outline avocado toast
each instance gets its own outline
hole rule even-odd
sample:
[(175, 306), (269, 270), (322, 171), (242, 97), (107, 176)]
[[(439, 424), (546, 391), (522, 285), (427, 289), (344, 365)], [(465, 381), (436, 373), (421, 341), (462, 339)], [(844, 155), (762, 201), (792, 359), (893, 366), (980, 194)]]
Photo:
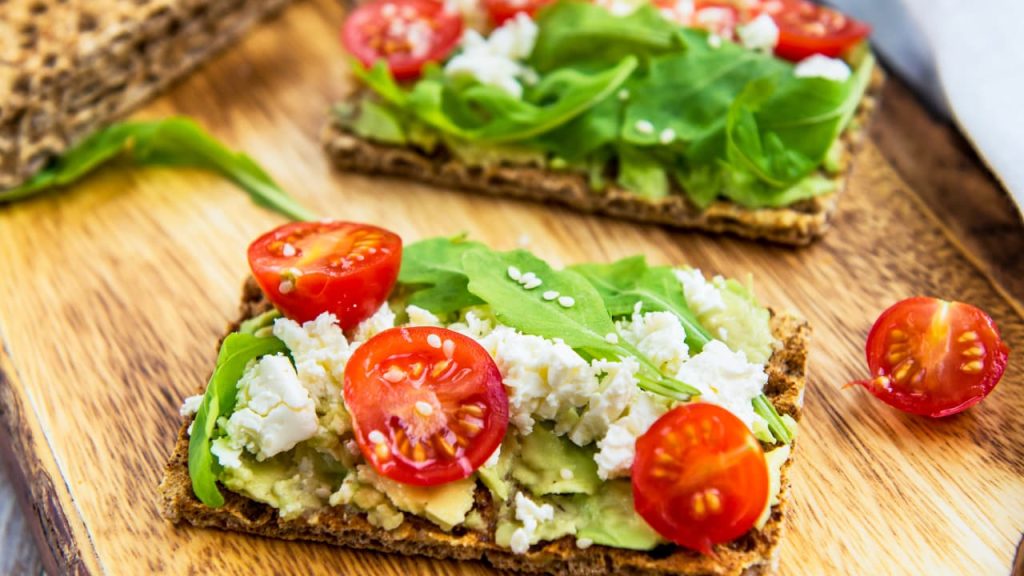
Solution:
[[(230, 327), (226, 342), (244, 332), (269, 341), (280, 336), (289, 356), (253, 355), (237, 383), (238, 404), (209, 421), (213, 388), (221, 386), (216, 373), (201, 405), (191, 400), (161, 487), (163, 515), (173, 521), (282, 538), (440, 558), (483, 560), (504, 571), (534, 573), (753, 574), (771, 572), (783, 527), (792, 437), (802, 402), (809, 330), (803, 321), (759, 307), (742, 285), (718, 278), (708, 282), (695, 270), (648, 266), (636, 257), (608, 265), (582, 265), (556, 272), (526, 252), (499, 253), (462, 239), (433, 239), (406, 247), (397, 284), (386, 305), (344, 332), (326, 316), (302, 325), (283, 317), (267, 298), (266, 280), (246, 282), (239, 321)], [(352, 367), (356, 357), (386, 335), (422, 327), (442, 329), (474, 339), (495, 359), (508, 398), (507, 433), (502, 430), (499, 447), (477, 458), (468, 476), (431, 486), (416, 486), (383, 477), (394, 472), (373, 456), (375, 429), (366, 434), (367, 415), (353, 394)], [(736, 538), (714, 542), (712, 557), (671, 543), (633, 511), (630, 481), (634, 435), (645, 439), (653, 417), (656, 425), (682, 407), (721, 405), (743, 418), (764, 449), (764, 470), (771, 470), (771, 496), (757, 502), (758, 521)], [(293, 411), (288, 443), (262, 429), (247, 438), (234, 421), (256, 404), (256, 374), (273, 363), (296, 372), (309, 397), (290, 401), (291, 410), (311, 410), (310, 397), (317, 405), (317, 425), (297, 437), (292, 432), (304, 426)], [(604, 352), (566, 349), (580, 340), (567, 322), (562, 341), (515, 328), (536, 321), (508, 316), (512, 290), (522, 291), (537, 306), (584, 315), (595, 297), (618, 315)], [(666, 271), (680, 280), (667, 293), (694, 300), (707, 327), (686, 323), (686, 305), (658, 309), (659, 298), (629, 298), (631, 277), (655, 277)], [(749, 374), (758, 385), (735, 397), (723, 389), (706, 388), (701, 373), (739, 382)], [(339, 354), (316, 352), (307, 345), (314, 340), (355, 347), (342, 367)], [(709, 327), (734, 347), (764, 356), (747, 363), (743, 351), (730, 355), (723, 341), (698, 335)], [(214, 454), (218, 496), (210, 493), (213, 477), (202, 479), (203, 456)], [(452, 263), (461, 261), (470, 290), (461, 296), (446, 283), (462, 284)], [(616, 390), (625, 390), (631, 399), (612, 413), (604, 413)], [(327, 396), (311, 381), (317, 364), (333, 392)], [(676, 399), (689, 384), (701, 389), (702, 402)], [(700, 367), (722, 353), (738, 366)], [(611, 361), (619, 345), (646, 352)], [(285, 277), (287, 295), (302, 290), (294, 277)], [(345, 371), (344, 403), (338, 403), (339, 372)], [(582, 277), (603, 291), (577, 284), (571, 293), (566, 287)], [(574, 399), (571, 388), (592, 386), (590, 393)], [(622, 371), (635, 360), (648, 365)], [(226, 364), (225, 343), (217, 372)], [(328, 409), (319, 403), (327, 397), (335, 399)], [(447, 339), (436, 347), (451, 353)], [(392, 381), (390, 368), (378, 383)], [(199, 423), (190, 415), (200, 405)], [(493, 265), (512, 261), (507, 270)], [(660, 354), (670, 347), (678, 356)], [(626, 434), (625, 444), (612, 438)], [(456, 300), (469, 297), (468, 307)]]
[[(480, 2), (458, 2), (466, 28), (453, 55), (427, 62), (417, 79), (388, 70), (393, 56), (381, 53), (369, 58), (356, 39), (345, 45), (362, 62), (354, 66), (359, 87), (336, 106), (322, 139), (332, 163), (345, 170), (402, 177), (446, 187), (563, 204), (584, 211), (684, 228), (726, 233), (789, 244), (807, 244), (825, 231), (850, 174), (853, 157), (875, 105), (882, 78), (864, 41), (848, 45), (840, 52), (787, 54), (795, 64), (770, 53), (772, 30), (776, 33), (776, 54), (788, 48), (784, 17), (753, 1), (743, 10), (729, 8), (734, 26), (725, 29), (702, 22), (699, 1), (685, 19), (659, 2), (628, 2), (631, 11), (568, 0), (541, 3), (532, 19), (522, 12), (492, 27), (480, 26)], [(349, 21), (362, 22), (377, 6), (403, 6), (403, 1), (376, 0), (356, 9)], [(432, 21), (447, 21), (443, 15), (423, 15)]]

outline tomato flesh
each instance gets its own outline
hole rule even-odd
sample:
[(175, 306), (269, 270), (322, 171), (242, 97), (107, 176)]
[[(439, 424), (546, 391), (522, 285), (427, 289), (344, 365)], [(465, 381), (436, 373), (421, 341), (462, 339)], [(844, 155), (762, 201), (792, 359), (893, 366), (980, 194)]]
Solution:
[(899, 302), (883, 312), (871, 329), (866, 343), (866, 357), (873, 379), (855, 382), (888, 404), (908, 413), (939, 418), (958, 413), (981, 401), (993, 390), (1005, 371), (1009, 350), (1001, 338), (992, 319), (980, 309), (966, 303), (945, 301), (927, 297), (916, 297)]
[(555, 0), (484, 0), (484, 5), (488, 13), (491, 20), (495, 26), (499, 26), (519, 13), (526, 13), (532, 17), (543, 7), (553, 2)]
[(865, 38), (870, 34), (870, 27), (833, 9), (815, 4), (806, 0), (769, 0), (761, 3), (761, 12), (771, 15), (779, 29), (779, 41), (775, 51), (777, 56), (793, 61), (799, 61), (818, 53), (830, 57), (837, 57)]
[(677, 544), (708, 554), (712, 554), (712, 545), (731, 541), (750, 530), (767, 505), (769, 496), (769, 474), (763, 451), (759, 443), (743, 422), (727, 410), (713, 404), (696, 403), (680, 406), (663, 415), (636, 443), (636, 456), (632, 469), (632, 481), (635, 509), (659, 534)]
[(356, 349), (345, 368), (344, 400), (352, 419), (357, 442), (363, 455), (378, 473), (399, 482), (416, 485), (436, 485), (468, 477), (490, 457), (504, 438), (508, 424), (508, 400), (499, 370), (488, 353), (471, 338), (447, 329), (432, 327), (391, 328), (375, 336)]
[(343, 329), (351, 329), (376, 312), (388, 297), (396, 281), (401, 260), (402, 246), (401, 239), (390, 231), (370, 225), (338, 221), (288, 223), (267, 233), (251, 244), (248, 250), (249, 263), (254, 276), (267, 298), (286, 316), (299, 322), (311, 321), (324, 312), (334, 313)]
[(429, 62), (440, 62), (452, 52), (461, 38), (464, 25), (461, 16), (447, 11), (443, 2), (427, 0), (375, 0), (358, 6), (345, 20), (342, 30), (342, 40), (344, 47), (367, 67), (372, 66), (377, 60), (385, 60), (393, 76), (399, 80), (414, 79), (420, 75), (425, 64)]

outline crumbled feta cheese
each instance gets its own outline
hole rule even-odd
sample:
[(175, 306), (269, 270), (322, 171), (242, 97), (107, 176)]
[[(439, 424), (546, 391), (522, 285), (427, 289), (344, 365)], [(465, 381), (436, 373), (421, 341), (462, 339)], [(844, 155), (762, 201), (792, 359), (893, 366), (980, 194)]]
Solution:
[(290, 449), (300, 442), (316, 435), (318, 424), (315, 405), (308, 392), (302, 385), (290, 360), (284, 355), (263, 356), (246, 371), (238, 383), (237, 402), (235, 411), (226, 421), (224, 428), (226, 432), (226, 445), (218, 449), (226, 455), (230, 452), (225, 467), (235, 464), (235, 451), (243, 447), (260, 461)]
[(534, 539), (536, 530), (541, 523), (551, 521), (554, 517), (554, 508), (549, 504), (538, 505), (525, 496), (522, 492), (517, 492), (515, 499), (515, 518), (522, 523), (522, 527), (516, 529), (511, 536), (510, 547), (515, 554), (525, 554)]
[(480, 340), (492, 332), (495, 328), (494, 324), (491, 319), (483, 316), (476, 310), (469, 310), (462, 321), (451, 324), (447, 328), (478, 340)]
[(557, 300), (559, 305), (565, 308), (569, 308), (575, 305), (575, 299), (569, 296), (560, 296)]
[(411, 326), (441, 326), (441, 320), (435, 315), (427, 310), (414, 305), (410, 305), (406, 307), (406, 314), (409, 320), (408, 324)]
[(522, 434), (531, 433), (536, 419), (553, 419), (567, 407), (576, 408), (585, 405), (598, 387), (598, 380), (590, 364), (571, 348), (562, 342), (522, 334), (507, 326), (499, 326), (478, 341), (491, 354), (502, 375), (509, 399), (510, 420)]
[(659, 134), (659, 142), (664, 145), (668, 145), (674, 141), (676, 137), (676, 132), (671, 128), (664, 128)]
[(649, 121), (641, 119), (636, 121), (634, 127), (637, 132), (643, 134), (653, 134), (655, 130), (653, 124)]
[(390, 308), (387, 302), (384, 302), (380, 308), (371, 316), (362, 322), (356, 327), (353, 338), (355, 342), (365, 342), (377, 334), (395, 326), (395, 314)]
[(769, 52), (773, 50), (777, 44), (779, 39), (779, 29), (774, 20), (769, 14), (761, 14), (748, 23), (738, 28), (737, 33), (742, 44), (747, 48), (752, 50)]
[(844, 82), (851, 76), (852, 72), (850, 68), (843, 60), (832, 58), (820, 54), (816, 54), (806, 58), (798, 63), (794, 70), (795, 76), (801, 78), (822, 78), (833, 81), (840, 82)]
[(597, 444), (599, 451), (593, 456), (598, 468), (597, 473), (601, 479), (605, 479), (628, 476), (635, 457), (635, 446), (637, 438), (645, 433), (668, 409), (667, 405), (648, 393), (640, 390), (629, 407), (628, 414), (618, 419), (610, 425), (606, 434)]
[(700, 400), (722, 406), (734, 414), (753, 431), (756, 426), (764, 426), (764, 420), (753, 411), (752, 400), (761, 393), (769, 378), (762, 365), (749, 362), (742, 351), (734, 352), (719, 340), (712, 340), (705, 345), (700, 353), (685, 361), (675, 377), (701, 391)]
[(675, 314), (663, 311), (644, 313), (635, 312), (629, 321), (616, 322), (619, 333), (666, 374), (674, 374), (689, 357), (688, 346), (685, 341), (686, 332), (679, 319)]
[[(639, 391), (635, 374), (639, 371), (639, 364), (635, 358), (627, 357), (619, 362), (614, 362), (601, 360), (593, 362), (593, 369), (602, 374), (598, 390), (590, 393), (585, 397), (586, 409), (568, 433), (570, 440), (579, 446), (583, 446), (603, 437), (607, 433), (609, 425), (623, 414)], [(556, 432), (560, 432), (560, 427), (556, 425)]]
[(721, 293), (718, 288), (708, 281), (699, 269), (676, 269), (675, 273), (676, 277), (682, 284), (687, 305), (699, 316), (715, 310), (722, 310), (725, 306)]
[(273, 334), (285, 343), (291, 353), (299, 379), (315, 402), (319, 413), (329, 413), (342, 403), (341, 396), (344, 379), (344, 368), (353, 349), (348, 342), (339, 326), (334, 315), (325, 312), (312, 321), (300, 325), (292, 320), (283, 317), (274, 321)]
[(537, 24), (526, 14), (521, 12), (493, 31), (486, 40), (476, 30), (467, 30), (463, 36), (461, 52), (449, 60), (444, 69), (445, 74), (449, 76), (472, 76), (483, 84), (495, 86), (517, 98), (522, 96), (523, 88), (519, 81), (530, 76), (529, 70), (523, 62), (532, 52), (538, 32)]
[(179, 410), (179, 413), (182, 418), (186, 418), (197, 413), (202, 403), (203, 395), (196, 395), (185, 398), (182, 405)]

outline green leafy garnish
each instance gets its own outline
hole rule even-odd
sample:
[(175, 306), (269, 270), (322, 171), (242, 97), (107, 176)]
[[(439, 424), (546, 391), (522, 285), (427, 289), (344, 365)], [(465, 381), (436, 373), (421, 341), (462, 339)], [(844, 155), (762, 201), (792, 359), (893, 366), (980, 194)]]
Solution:
[(295, 220), (311, 220), (317, 217), (279, 187), (269, 175), (247, 155), (229, 150), (192, 121), (185, 118), (171, 118), (157, 121), (134, 121), (115, 123), (87, 138), (67, 151), (51, 165), (20, 186), (0, 192), (0, 202), (19, 200), (74, 183), (102, 165), (122, 157), (138, 166), (178, 166), (199, 168), (217, 172), (248, 193), (253, 202)]
[(210, 379), (201, 404), (193, 423), (189, 445), (188, 467), (194, 493), (206, 506), (217, 507), (224, 505), (224, 499), (216, 485), (221, 466), (210, 450), (215, 436), (217, 419), (221, 416), (228, 416), (233, 412), (236, 402), (237, 385), (249, 362), (262, 356), (287, 352), (285, 344), (275, 337), (261, 337), (237, 332), (229, 335), (224, 339), (219, 352), (216, 367)]
[(763, 393), (753, 400), (754, 411), (766, 421), (769, 430), (777, 441), (787, 445), (792, 442), (793, 436), (791, 431), (783, 418), (779, 415), (774, 406)]
[[(633, 346), (621, 339), (601, 296), (585, 277), (571, 270), (554, 271), (547, 263), (526, 251), (497, 252), (486, 250), (472, 250), (462, 257), (464, 271), (469, 279), (468, 290), (489, 305), (500, 321), (523, 332), (551, 339), (558, 338), (578, 352), (593, 358), (621, 359), (628, 356), (636, 357), (642, 367), (637, 380), (641, 387), (654, 393), (681, 400), (700, 394), (698, 390), (664, 374)], [(540, 286), (529, 290), (508, 275), (510, 268), (535, 275), (543, 282)], [(545, 292), (554, 292), (573, 300), (544, 299)]]
[(639, 302), (645, 311), (670, 311), (678, 317), (686, 333), (686, 342), (693, 354), (699, 353), (712, 338), (687, 305), (682, 286), (669, 266), (650, 267), (643, 256), (634, 256), (609, 264), (588, 263), (569, 267), (574, 271), (582, 275), (593, 285), (604, 300), (608, 312), (613, 316), (629, 316)]
[(452, 238), (435, 238), (421, 241), (405, 247), (398, 280), (402, 284), (408, 285), (414, 290), (406, 303), (418, 306), (440, 315), (447, 315), (475, 305), (483, 304), (482, 300), (470, 292), (468, 288), (469, 280), (463, 269), (462, 260), (463, 255), (474, 250), (489, 250), (484, 244), (466, 240), (464, 236)]

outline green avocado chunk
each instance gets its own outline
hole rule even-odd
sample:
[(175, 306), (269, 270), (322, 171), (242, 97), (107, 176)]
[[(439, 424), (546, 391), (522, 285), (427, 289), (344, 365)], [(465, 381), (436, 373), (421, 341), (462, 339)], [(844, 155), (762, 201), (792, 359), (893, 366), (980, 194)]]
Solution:
[(635, 511), (630, 480), (611, 480), (603, 484), (598, 492), (590, 496), (578, 496), (574, 498), (578, 511), (576, 536), (578, 540), (589, 539), (595, 544), (635, 550), (649, 550), (665, 542)]
[(727, 344), (730, 349), (744, 352), (751, 363), (766, 364), (772, 354), (774, 339), (771, 332), (769, 311), (758, 303), (749, 289), (736, 280), (716, 278), (713, 282), (720, 291), (725, 308), (714, 310), (699, 316), (701, 323), (711, 331), (713, 335)]
[(512, 477), (536, 496), (555, 494), (594, 494), (601, 485), (592, 449), (577, 446), (563, 436), (556, 436), (548, 425), (537, 423), (531, 434), (522, 438), (519, 457), (512, 466)]

